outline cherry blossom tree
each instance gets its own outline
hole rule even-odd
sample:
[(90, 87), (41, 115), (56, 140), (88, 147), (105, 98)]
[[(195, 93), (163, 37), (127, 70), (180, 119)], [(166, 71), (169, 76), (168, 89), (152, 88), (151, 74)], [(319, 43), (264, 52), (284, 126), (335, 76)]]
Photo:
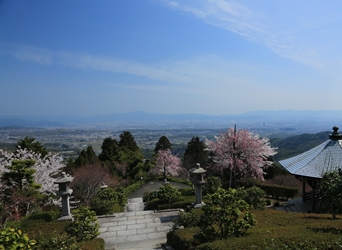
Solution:
[(8, 167), (7, 169), (6, 166), (11, 166), (13, 160), (32, 160), (36, 163), (31, 167), (36, 170), (34, 177), (35, 178), (35, 182), (41, 185), (40, 192), (45, 193), (54, 192), (56, 188), (54, 181), (56, 180), (54, 177), (64, 166), (62, 157), (56, 154), (48, 153), (43, 157), (40, 153), (35, 153), (25, 148), (24, 149), (19, 146), (15, 152), (10, 152), (0, 149), (0, 176), (3, 173), (8, 171)]
[(154, 175), (158, 175), (163, 174), (165, 179), (166, 179), (167, 175), (176, 177), (179, 176), (181, 169), (182, 169), (181, 164), (181, 160), (179, 157), (172, 155), (171, 150), (167, 149), (169, 150), (159, 150), (156, 157), (156, 165), (151, 169), (150, 173)]
[(263, 179), (263, 169), (265, 169), (273, 163), (269, 159), (277, 153), (275, 148), (271, 147), (268, 138), (259, 138), (259, 135), (253, 133), (247, 130), (240, 130), (236, 131), (236, 129), (230, 128), (226, 132), (221, 134), (213, 140), (206, 140), (205, 142), (208, 150), (212, 153), (211, 157), (214, 163), (212, 167), (213, 169), (222, 173), (223, 170), (230, 170), (230, 179), (232, 175), (241, 177), (242, 178), (256, 178)]

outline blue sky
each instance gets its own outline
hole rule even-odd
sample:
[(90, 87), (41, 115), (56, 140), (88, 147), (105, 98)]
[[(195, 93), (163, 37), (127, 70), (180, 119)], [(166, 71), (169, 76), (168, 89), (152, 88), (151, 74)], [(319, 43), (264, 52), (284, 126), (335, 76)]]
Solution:
[(85, 116), (136, 111), (171, 114), (183, 113), (220, 114), (236, 114), (254, 110), (340, 110), (342, 87), (342, 2), (337, 0), (327, 1), (305, 0), (301, 1), (245, 0), (230, 1), (220, 0), (105, 0), (96, 1), (78, 0), (69, 1), (23, 0), (0, 0), (0, 115), (47, 115), (76, 114)]

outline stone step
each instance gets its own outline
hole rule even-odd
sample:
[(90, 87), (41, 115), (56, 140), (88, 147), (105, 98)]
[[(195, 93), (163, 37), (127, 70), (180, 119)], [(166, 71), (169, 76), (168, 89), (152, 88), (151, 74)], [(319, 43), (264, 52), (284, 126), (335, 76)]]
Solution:
[(140, 196), (140, 198), (132, 198), (128, 199), (125, 209), (125, 211), (129, 211), (127, 212), (134, 211), (143, 211), (145, 206), (143, 202), (143, 200)]
[(159, 212), (149, 211), (135, 211), (133, 212), (127, 212), (119, 214), (117, 217), (113, 217), (99, 218), (98, 221), (100, 225), (100, 233), (99, 237), (104, 238), (106, 244), (106, 248), (120, 243), (138, 241), (143, 241), (164, 238), (166, 239), (166, 233), (171, 229), (173, 224), (173, 220), (178, 217), (178, 211), (163, 211)]

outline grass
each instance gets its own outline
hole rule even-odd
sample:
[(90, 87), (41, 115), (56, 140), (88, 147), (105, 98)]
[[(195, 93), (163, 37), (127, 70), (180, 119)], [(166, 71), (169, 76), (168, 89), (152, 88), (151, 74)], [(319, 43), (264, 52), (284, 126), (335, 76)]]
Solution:
[[(242, 237), (208, 243), (197, 246), (196, 249), (205, 250), (248, 249), (334, 249), (342, 249), (342, 245), (340, 240), (342, 236), (342, 217), (337, 217), (336, 221), (331, 219), (331, 215), (323, 214), (314, 214), (292, 213), (270, 209), (261, 211), (251, 210), (258, 221), (257, 225), (249, 230), (246, 236)], [(182, 235), (187, 238), (179, 240), (188, 243), (191, 237), (186, 231), (194, 229), (182, 229), (187, 230), (177, 235)]]
[(256, 216), (258, 223), (255, 227), (249, 230), (247, 237), (232, 239), (230, 242), (232, 249), (241, 249), (242, 245), (246, 249), (257, 244), (258, 247), (253, 249), (263, 249), (272, 239), (278, 241), (278, 240), (285, 243), (289, 243), (293, 242), (302, 243), (309, 241), (318, 243), (321, 242), (333, 243), (340, 240), (341, 236), (341, 231), (342, 219), (331, 220), (331, 215), (321, 214), (314, 214), (292, 213), (281, 211), (270, 209), (262, 211), (251, 211)]

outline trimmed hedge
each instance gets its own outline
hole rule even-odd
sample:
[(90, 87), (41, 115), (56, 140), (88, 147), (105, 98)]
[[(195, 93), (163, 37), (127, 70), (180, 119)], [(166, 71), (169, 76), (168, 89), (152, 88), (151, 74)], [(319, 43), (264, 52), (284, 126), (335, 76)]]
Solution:
[(49, 222), (57, 220), (60, 214), (60, 213), (52, 211), (48, 211), (50, 212), (40, 212), (32, 214), (24, 218), (24, 220), (44, 220), (45, 222)]
[(174, 231), (171, 231), (167, 233), (167, 243), (173, 247), (174, 249), (181, 250), (194, 250), (195, 248), (195, 242), (194, 240), (193, 235), (197, 233), (198, 229), (196, 228), (187, 228), (183, 229)]
[(289, 187), (283, 186), (266, 184), (262, 183), (256, 183), (255, 185), (260, 188), (266, 192), (267, 197), (271, 196), (273, 198), (279, 200), (280, 198), (285, 199), (294, 198), (298, 193), (298, 188)]
[(191, 196), (195, 197), (195, 190), (190, 188), (179, 188), (178, 191), (180, 191), (183, 197), (184, 196)]
[(135, 182), (137, 183), (134, 183), (130, 185), (125, 188), (124, 187), (124, 192), (126, 196), (130, 195), (131, 194), (135, 191), (139, 189), (140, 187), (141, 189), (141, 183), (139, 182)]

